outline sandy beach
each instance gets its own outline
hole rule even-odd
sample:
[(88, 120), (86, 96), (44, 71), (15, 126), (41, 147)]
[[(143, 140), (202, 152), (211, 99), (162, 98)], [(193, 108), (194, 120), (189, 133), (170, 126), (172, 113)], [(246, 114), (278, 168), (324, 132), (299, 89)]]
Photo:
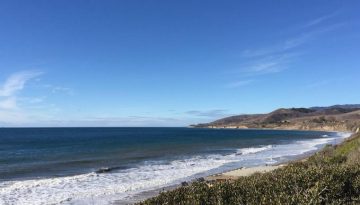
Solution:
[(286, 166), (286, 164), (282, 164), (280, 165), (266, 166), (248, 167), (244, 167), (230, 171), (225, 172), (218, 174), (209, 176), (204, 179), (207, 181), (217, 181), (228, 180), (232, 180), (236, 179), (240, 177), (248, 176), (252, 175), (256, 173), (263, 173), (267, 172), (272, 171), (281, 167)]
[[(253, 167), (243, 167), (229, 171), (228, 171), (221, 173), (204, 177), (204, 180), (208, 183), (212, 184), (210, 183), (217, 181), (231, 180), (235, 180), (240, 177), (254, 175), (252, 174), (259, 173), (263, 173), (272, 171), (281, 167), (286, 166), (286, 164), (280, 164), (278, 165), (259, 166)], [(145, 200), (145, 199), (157, 196), (160, 193), (164, 191), (170, 191), (182, 186), (181, 184), (177, 184), (177, 185), (170, 186), (168, 187), (164, 187), (160, 189), (143, 192), (136, 195), (128, 199), (116, 201), (114, 204), (119, 205), (123, 205), (136, 203)], [(191, 181), (185, 183), (190, 184), (193, 182)]]

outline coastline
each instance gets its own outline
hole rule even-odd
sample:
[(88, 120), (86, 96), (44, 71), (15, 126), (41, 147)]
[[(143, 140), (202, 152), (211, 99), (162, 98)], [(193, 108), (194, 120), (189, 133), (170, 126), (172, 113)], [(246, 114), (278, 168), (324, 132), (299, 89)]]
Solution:
[[(169, 166), (166, 164), (161, 167), (144, 167), (149, 169), (141, 173), (144, 169), (129, 170), (111, 173), (102, 173), (98, 174), (93, 171), (89, 174), (52, 178), (39, 179), (20, 181), (13, 184), (4, 184), (5, 186), (1, 193), (2, 194), (4, 203), (13, 204), (17, 201), (23, 201), (36, 199), (36, 204), (40, 204), (40, 200), (47, 201), (55, 201), (56, 199), (42, 196), (57, 192), (56, 197), (61, 198), (61, 203), (68, 204), (84, 204), (88, 203), (105, 204), (111, 204), (115, 202), (118, 204), (133, 204), (158, 195), (166, 191), (188, 189), (199, 184), (207, 184), (216, 186), (216, 181), (205, 178), (215, 174), (224, 174), (226, 177), (233, 176), (234, 181), (237, 177), (250, 175), (256, 172), (271, 171), (270, 165), (272, 166), (290, 163), (288, 167), (292, 165), (290, 162), (303, 159), (318, 151), (326, 144), (332, 144), (343, 141), (345, 135), (340, 133), (340, 135), (332, 132), (315, 132), (311, 133), (293, 132), (250, 132), (256, 134), (248, 136), (248, 140), (254, 140), (253, 137), (262, 136), (261, 133), (267, 133), (276, 139), (262, 143), (253, 143), (248, 146), (234, 146), (236, 141), (236, 133), (243, 131), (220, 132), (216, 131), (203, 131), (200, 133), (213, 133), (213, 136), (220, 140), (224, 140), (219, 133), (227, 133), (233, 136), (235, 132), (235, 137), (230, 138), (229, 143), (225, 147), (233, 146), (230, 152), (222, 153), (214, 155), (209, 154), (209, 157), (193, 158), (183, 161), (179, 160)], [(77, 193), (84, 194), (82, 198), (80, 195), (65, 195), (68, 193)], [(82, 186), (81, 192), (77, 192), (74, 188)], [(280, 139), (290, 139), (281, 143)], [(143, 186), (153, 182), (152, 186)], [(109, 187), (110, 189), (105, 190), (101, 187)], [(269, 140), (266, 135), (262, 138)], [(239, 173), (234, 175), (234, 170)], [(201, 141), (202, 146), (205, 141)], [(240, 169), (242, 166), (247, 168)], [(285, 134), (284, 138), (280, 137)], [(125, 190), (123, 188), (130, 187)], [(10, 203), (13, 199), (14, 203)]]
[(163, 192), (171, 191), (183, 186), (187, 186), (195, 182), (206, 182), (210, 187), (213, 183), (221, 181), (230, 181), (238, 179), (239, 177), (243, 177), (250, 176), (256, 173), (263, 173), (271, 171), (283, 167), (287, 165), (287, 163), (280, 163), (277, 165), (264, 166), (246, 167), (242, 167), (228, 171), (221, 172), (217, 174), (210, 175), (203, 177), (201, 177), (191, 181), (185, 181), (181, 183), (153, 190), (145, 191), (137, 194), (128, 199), (117, 200), (113, 203), (116, 205), (124, 205), (135, 204), (140, 202), (157, 196)]
[(298, 160), (293, 162), (274, 171), (262, 174), (257, 174), (232, 180), (221, 181), (210, 184), (203, 182), (201, 183), (197, 182), (185, 187), (182, 187), (172, 191), (162, 193), (157, 196), (137, 204), (142, 205), (169, 204), (177, 204), (181, 203), (188, 204), (258, 204), (297, 204), (358, 204), (360, 201), (360, 185), (358, 180), (360, 176), (360, 134), (357, 132), (349, 135), (341, 142), (327, 146), (304, 160)]
[(150, 190), (138, 193), (129, 198), (120, 200), (117, 200), (113, 203), (116, 205), (124, 205), (135, 204), (159, 195), (160, 193), (174, 190), (183, 186), (188, 186), (195, 182), (205, 182), (210, 185), (216, 182), (225, 181), (233, 181), (239, 178), (239, 177), (243, 177), (250, 176), (256, 173), (263, 173), (267, 172), (272, 171), (279, 168), (284, 167), (290, 163), (296, 161), (306, 160), (307, 158), (311, 156), (322, 149), (320, 149), (314, 152), (305, 153), (297, 156), (287, 161), (283, 162), (279, 162), (272, 165), (262, 165), (251, 167), (240, 167), (233, 169), (225, 171), (220, 172), (215, 174), (209, 174), (205, 176), (196, 178), (192, 180), (185, 181), (153, 190)]
[(270, 128), (244, 127), (238, 127), (240, 128), (230, 126), (224, 127), (190, 127), (188, 128), (206, 129), (220, 129), (239, 130), (268, 130), (287, 131), (308, 131), (321, 132), (340, 133), (349, 133), (356, 134), (356, 132), (347, 130), (346, 129), (342, 130), (324, 129), (321, 128), (317, 129), (310, 129), (294, 128), (290, 128), (278, 127)]
[[(273, 164), (268, 164), (251, 167), (240, 167), (230, 170), (224, 171), (214, 174), (210, 174), (206, 176), (194, 179), (195, 180), (186, 181), (177, 184), (164, 187), (154, 190), (145, 191), (135, 195), (128, 199), (115, 201), (115, 204), (119, 205), (132, 204), (138, 203), (153, 197), (157, 197), (160, 193), (174, 190), (177, 188), (184, 186), (188, 186), (195, 182), (206, 182), (210, 187), (214, 183), (224, 181), (233, 181), (241, 177), (245, 177), (250, 176), (257, 173), (263, 173), (270, 172), (275, 170), (286, 166), (290, 163), (307, 160), (307, 159), (324, 148), (320, 148), (314, 151), (309, 151), (292, 157), (284, 161)], [(283, 131), (315, 131), (333, 133), (337, 133), (340, 137), (342, 133), (343, 134), (349, 134), (349, 136), (342, 138), (341, 142), (335, 144), (333, 145), (338, 145), (349, 139), (357, 133), (346, 131), (333, 131), (311, 130), (292, 130), (288, 129)], [(250, 129), (257, 130), (280, 130), (276, 129), (267, 128), (263, 129), (251, 128), (245, 128), (244, 130)], [(243, 129), (241, 128), (208, 128), (211, 129)]]
[[(270, 172), (276, 169), (286, 166), (290, 163), (300, 161), (304, 161), (316, 153), (322, 150), (324, 148), (320, 148), (319, 150), (307, 152), (296, 156), (294, 158), (284, 162), (280, 162), (276, 163), (273, 165), (263, 165), (252, 167), (239, 167), (239, 168), (228, 171), (222, 172), (214, 175), (210, 175), (205, 178), (205, 180), (210, 181), (216, 181), (235, 180), (239, 178), (239, 177), (243, 177), (250, 176), (256, 173), (263, 173)], [(324, 131), (326, 132), (339, 134), (339, 136), (342, 134), (349, 134), (349, 136), (345, 137), (340, 143), (336, 143), (333, 145), (337, 145), (341, 144), (348, 139), (350, 139), (357, 134), (353, 132), (335, 131)], [(290, 130), (293, 131), (320, 131), (318, 130)], [(230, 128), (226, 128), (224, 129), (228, 129)], [(273, 129), (268, 129), (271, 130)]]

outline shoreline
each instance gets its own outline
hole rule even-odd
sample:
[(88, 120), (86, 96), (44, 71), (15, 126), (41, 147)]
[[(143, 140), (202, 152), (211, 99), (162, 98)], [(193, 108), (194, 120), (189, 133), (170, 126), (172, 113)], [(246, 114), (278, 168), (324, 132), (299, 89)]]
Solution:
[(305, 131), (322, 132), (339, 133), (339, 132), (344, 133), (350, 133), (355, 134), (357, 133), (352, 131), (346, 130), (328, 130), (320, 128), (321, 129), (305, 129), (287, 128), (279, 127), (269, 128), (265, 128), (247, 127), (238, 127), (240, 128), (232, 127), (189, 127), (187, 128), (204, 129), (216, 129), (227, 130), (225, 129), (234, 130), (267, 130), (286, 131)]
[[(163, 192), (171, 191), (177, 188), (184, 186), (188, 186), (195, 182), (200, 182), (205, 181), (210, 187), (212, 183), (223, 181), (232, 181), (236, 180), (241, 177), (245, 177), (250, 176), (256, 173), (264, 173), (273, 171), (280, 168), (284, 167), (293, 162), (305, 160), (324, 148), (320, 148), (313, 151), (309, 151), (302, 154), (291, 157), (287, 160), (273, 164), (268, 164), (250, 167), (240, 167), (230, 170), (220, 172), (215, 174), (211, 174), (191, 180), (185, 181), (153, 190), (150, 190), (139, 193), (127, 199), (122, 200), (118, 200), (114, 202), (117, 205), (134, 204), (159, 195), (162, 191)], [(350, 134), (340, 142), (333, 145), (337, 145), (341, 144), (348, 139), (354, 136), (357, 133), (346, 131), (332, 131), (310, 130), (283, 130), (286, 131), (313, 131), (343, 134), (345, 133)], [(240, 128), (207, 128), (210, 129), (242, 129)], [(279, 130), (277, 129), (260, 129), (254, 128), (254, 130)], [(247, 131), (247, 128), (243, 129)]]
[[(243, 177), (250, 176), (256, 173), (261, 173), (270, 172), (274, 170), (288, 165), (289, 163), (299, 161), (303, 161), (310, 157), (316, 153), (322, 150), (324, 148), (319, 148), (318, 150), (314, 151), (305, 152), (305, 153), (295, 156), (294, 157), (294, 158), (284, 162), (280, 162), (276, 163), (273, 165), (267, 165), (269, 164), (252, 167), (242, 167), (228, 171), (222, 172), (218, 174), (208, 176), (204, 179), (208, 179), (212, 181), (235, 180), (240, 177)], [(340, 142), (338, 143), (334, 142), (336, 143), (333, 145), (337, 145), (341, 144), (348, 139), (349, 139), (355, 135), (356, 133), (352, 132), (336, 131), (318, 131), (321, 132), (325, 132), (341, 134), (345, 134), (346, 133), (350, 135), (346, 137)], [(304, 131), (315, 131), (313, 130), (301, 130)]]
[(205, 181), (211, 182), (216, 181), (236, 180), (237, 179), (240, 177), (245, 177), (250, 176), (256, 173), (264, 173), (272, 171), (279, 168), (283, 167), (287, 165), (287, 163), (283, 163), (285, 164), (275, 165), (270, 165), (250, 167), (242, 167), (229, 171), (224, 172), (219, 174), (212, 175), (205, 177)]
[[(261, 144), (251, 145), (241, 149), (237, 149), (233, 152), (216, 157), (204, 158), (210, 162), (208, 164), (198, 160), (192, 160), (182, 166), (182, 172), (172, 171), (177, 169), (170, 170), (171, 175), (153, 172), (145, 172), (149, 178), (145, 179), (141, 183), (154, 180), (153, 178), (162, 180), (163, 183), (152, 184), (154, 186), (137, 186), (133, 189), (124, 190), (116, 188), (129, 187), (134, 187), (138, 181), (138, 172), (128, 175), (124, 175), (130, 184), (128, 185), (126, 180), (123, 185), (123, 180), (116, 180), (118, 175), (106, 174), (96, 174), (93, 172), (84, 175), (74, 176), (44, 179), (24, 181), (17, 184), (9, 184), (8, 189), (6, 184), (3, 194), (7, 189), (10, 197), (5, 196), (4, 200), (12, 201), (16, 201), (15, 196), (20, 196), (24, 195), (24, 200), (27, 200), (29, 195), (34, 197), (53, 192), (52, 189), (60, 187), (69, 184), (78, 187), (79, 182), (84, 182), (84, 188), (89, 185), (91, 193), (84, 192), (84, 197), (79, 196), (65, 195), (68, 193), (78, 193), (71, 188), (64, 193), (59, 190), (58, 195), (65, 199), (61, 202), (70, 201), (74, 204), (95, 201), (102, 204), (131, 204), (138, 203), (150, 198), (158, 196), (160, 192), (170, 191), (178, 188), (183, 189), (198, 184), (206, 184), (209, 186), (216, 186), (216, 179), (208, 178), (214, 175), (224, 177), (217, 180), (234, 180), (239, 177), (252, 175), (257, 172), (268, 172), (276, 169), (282, 167), (286, 168), (286, 164), (312, 156), (316, 152), (321, 151), (325, 144), (340, 144), (345, 138), (350, 136), (349, 132), (333, 132), (295, 133), (296, 138), (292, 140), (291, 135), (284, 132), (278, 136), (286, 134), (290, 139), (289, 143), (275, 143), (277, 140)], [(113, 192), (112, 193), (98, 189), (98, 185), (105, 187), (109, 186)], [(203, 167), (193, 170), (193, 166)], [(22, 190), (26, 191), (30, 190), (32, 191), (22, 194)], [(184, 173), (192, 173), (192, 175), (181, 175)], [(39, 197), (39, 200), (47, 200), (49, 199)], [(214, 164), (213, 166), (201, 166), (203, 165)], [(309, 139), (301, 136), (305, 136), (310, 135)], [(221, 156), (226, 156), (223, 162)], [(49, 187), (49, 189), (45, 189), (41, 187)], [(16, 188), (21, 185), (22, 187)]]
[[(256, 173), (263, 173), (271, 171), (285, 166), (292, 162), (305, 160), (322, 149), (319, 149), (315, 151), (311, 151), (295, 156), (294, 156), (287, 160), (282, 162), (278, 162), (274, 164), (262, 165), (250, 167), (240, 167), (229, 170), (224, 171), (214, 174), (209, 174), (201, 177), (197, 177), (193, 179), (166, 186), (152, 190), (149, 190), (138, 193), (126, 199), (117, 200), (113, 203), (116, 205), (124, 205), (135, 204), (150, 198), (158, 196), (161, 192), (165, 192), (174, 190), (183, 186), (188, 186), (195, 182), (205, 182), (210, 185), (216, 182), (225, 181), (233, 181), (239, 178), (239, 177), (243, 177), (250, 176)], [(338, 133), (344, 133), (343, 131)]]

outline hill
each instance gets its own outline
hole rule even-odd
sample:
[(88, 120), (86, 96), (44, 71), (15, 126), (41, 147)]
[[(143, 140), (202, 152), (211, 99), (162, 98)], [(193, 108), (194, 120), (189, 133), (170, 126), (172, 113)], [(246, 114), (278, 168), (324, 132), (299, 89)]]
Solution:
[(304, 160), (294, 161), (283, 167), (267, 173), (257, 173), (253, 175), (230, 180), (210, 182), (206, 181), (197, 181), (190, 184), (186, 184), (176, 189), (161, 193), (157, 196), (139, 203), (139, 205), (168, 204), (290, 204), (360, 204), (360, 124), (360, 108), (351, 106), (332, 106), (330, 107), (302, 108), (279, 109), (267, 114), (247, 115), (241, 115), (224, 118), (210, 123), (196, 125), (195, 127), (218, 128), (266, 128), (281, 129), (330, 130), (358, 132), (339, 145), (327, 145), (324, 149)]
[(342, 131), (352, 131), (357, 132), (360, 128), (356, 126), (360, 124), (360, 105), (334, 105), (336, 106), (324, 107), (300, 108), (281, 108), (267, 114), (241, 115), (228, 117), (208, 123), (193, 125), (191, 127), (210, 128), (254, 128), (277, 129), (288, 129), (311, 130)]

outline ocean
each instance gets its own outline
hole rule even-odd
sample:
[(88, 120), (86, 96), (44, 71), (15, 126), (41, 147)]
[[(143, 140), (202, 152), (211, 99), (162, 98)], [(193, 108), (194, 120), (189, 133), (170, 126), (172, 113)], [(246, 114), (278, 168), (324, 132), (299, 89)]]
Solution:
[(208, 129), (186, 128), (0, 128), (0, 204), (111, 204), (117, 201), (125, 201), (144, 192), (159, 189), (186, 181), (240, 167), (248, 167), (285, 162), (304, 154), (313, 152), (321, 148), (326, 144), (335, 144), (340, 142), (351, 134), (346, 133), (303, 131), (262, 130), (240, 129)]

